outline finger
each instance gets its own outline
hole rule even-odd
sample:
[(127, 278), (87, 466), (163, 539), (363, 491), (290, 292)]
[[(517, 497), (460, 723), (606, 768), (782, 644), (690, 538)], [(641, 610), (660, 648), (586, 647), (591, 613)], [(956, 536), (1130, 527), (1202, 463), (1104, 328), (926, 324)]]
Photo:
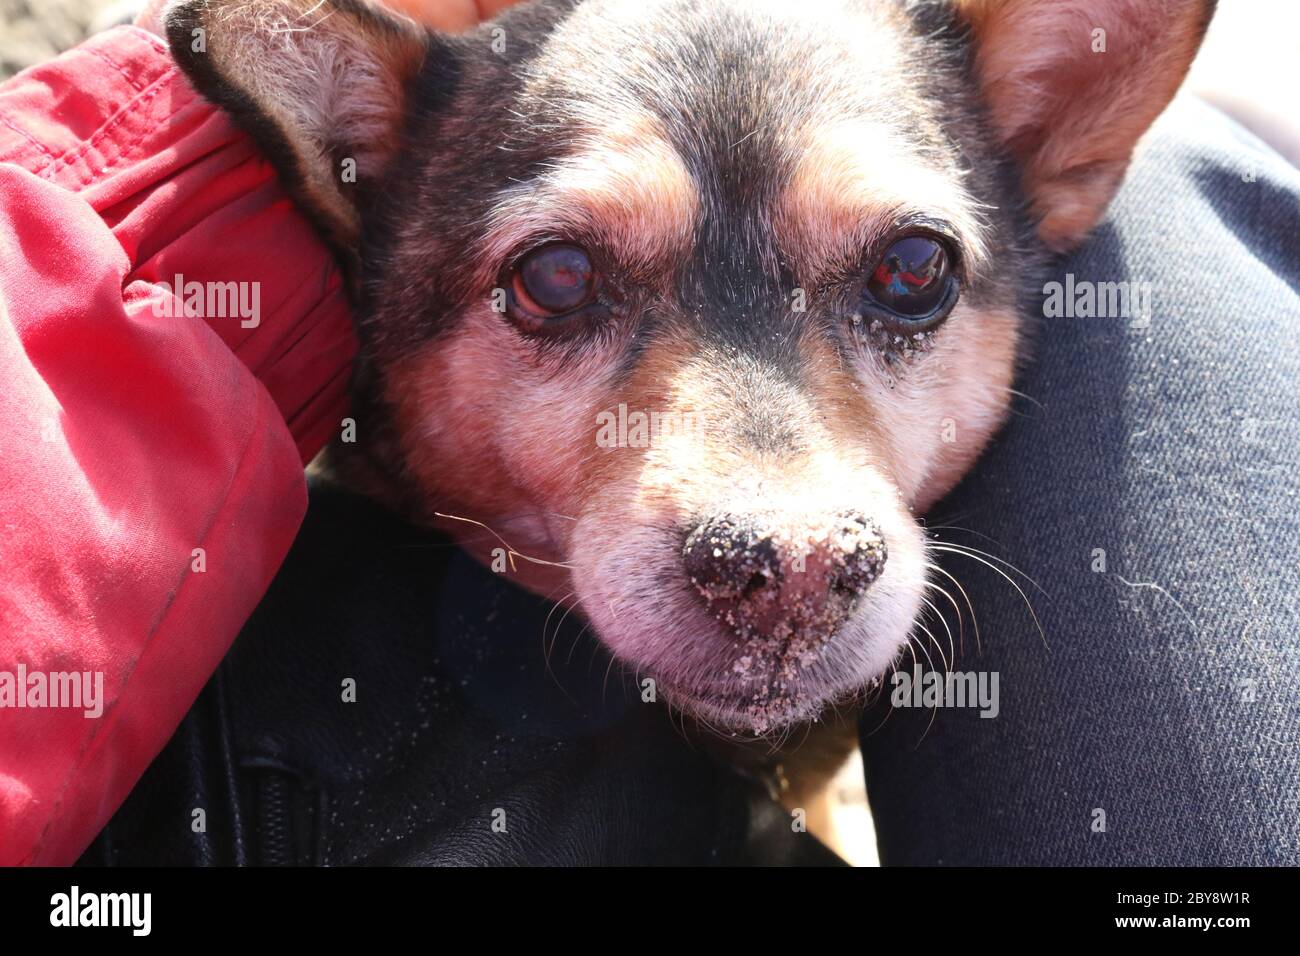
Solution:
[(454, 32), (467, 30), (483, 20), (489, 19), (520, 0), (381, 0), (387, 5), (404, 13), (414, 19), (436, 29)]
[(503, 10), (521, 1), (519, 0), (477, 0), (477, 4), (482, 19), (490, 19), (495, 16)]
[(383, 0), (384, 4), (405, 14), (415, 20), (438, 30), (457, 32), (466, 30), (477, 24), (482, 18), (477, 3), (473, 0)]
[(136, 26), (159, 35), (163, 35), (162, 12), (168, 0), (149, 0), (139, 11), (134, 22)]

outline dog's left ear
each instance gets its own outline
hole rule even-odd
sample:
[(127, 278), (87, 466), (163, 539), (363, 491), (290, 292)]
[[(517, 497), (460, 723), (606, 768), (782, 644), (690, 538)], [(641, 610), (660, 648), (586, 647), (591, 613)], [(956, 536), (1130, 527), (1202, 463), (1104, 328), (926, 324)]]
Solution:
[(397, 149), (410, 88), (434, 39), (430, 33), (407, 19), (385, 13), (361, 0), (184, 0), (167, 9), (166, 24), (172, 55), (202, 94), (227, 110), (250, 132), (277, 167), (296, 199), (312, 214), (332, 245), (348, 259), (356, 257), (361, 228), (356, 192), (381, 174)]
[(1198, 49), (1214, 10), (1216, 0), (955, 0), (973, 33), (976, 72), (998, 136), (1022, 165), (1025, 189), (1043, 241), (1058, 251), (1078, 244), (1099, 219), (1123, 178), (1135, 144), (1176, 93)]

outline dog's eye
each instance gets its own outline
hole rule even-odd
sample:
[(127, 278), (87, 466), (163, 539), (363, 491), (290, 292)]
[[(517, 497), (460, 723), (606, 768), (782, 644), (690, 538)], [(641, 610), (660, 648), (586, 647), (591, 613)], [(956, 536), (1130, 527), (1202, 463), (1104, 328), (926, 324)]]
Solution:
[(889, 246), (866, 283), (864, 296), (891, 318), (911, 331), (933, 327), (944, 318), (956, 300), (957, 282), (952, 272), (951, 257), (946, 242), (926, 236), (915, 235), (898, 239)]
[(554, 243), (535, 250), (524, 257), (516, 266), (510, 284), (509, 306), (512, 316), (535, 330), (546, 322), (567, 316), (592, 303), (596, 297), (598, 277), (586, 252), (575, 245)]

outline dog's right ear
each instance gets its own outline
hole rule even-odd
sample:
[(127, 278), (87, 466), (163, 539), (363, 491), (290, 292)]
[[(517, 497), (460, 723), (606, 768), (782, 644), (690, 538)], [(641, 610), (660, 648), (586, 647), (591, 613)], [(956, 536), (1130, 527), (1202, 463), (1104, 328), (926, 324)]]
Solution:
[(409, 20), (382, 12), (360, 0), (183, 0), (167, 10), (166, 27), (173, 57), (202, 94), (230, 112), (271, 158), (297, 200), (312, 213), (333, 246), (350, 260), (356, 259), (360, 228), (355, 192), (380, 175), (398, 148), (410, 86), (432, 44), (430, 33)]

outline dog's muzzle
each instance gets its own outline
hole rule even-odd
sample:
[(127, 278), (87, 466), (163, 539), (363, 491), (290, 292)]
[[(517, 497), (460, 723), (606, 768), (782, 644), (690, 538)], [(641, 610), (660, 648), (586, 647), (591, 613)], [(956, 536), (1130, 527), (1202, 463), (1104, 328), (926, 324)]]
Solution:
[(721, 514), (709, 518), (687, 533), (682, 552), (687, 574), (710, 611), (733, 633), (745, 640), (760, 638), (817, 640), (829, 638), (852, 611), (858, 599), (883, 572), (888, 554), (885, 542), (876, 524), (860, 514), (844, 512), (792, 522), (787, 516)]

